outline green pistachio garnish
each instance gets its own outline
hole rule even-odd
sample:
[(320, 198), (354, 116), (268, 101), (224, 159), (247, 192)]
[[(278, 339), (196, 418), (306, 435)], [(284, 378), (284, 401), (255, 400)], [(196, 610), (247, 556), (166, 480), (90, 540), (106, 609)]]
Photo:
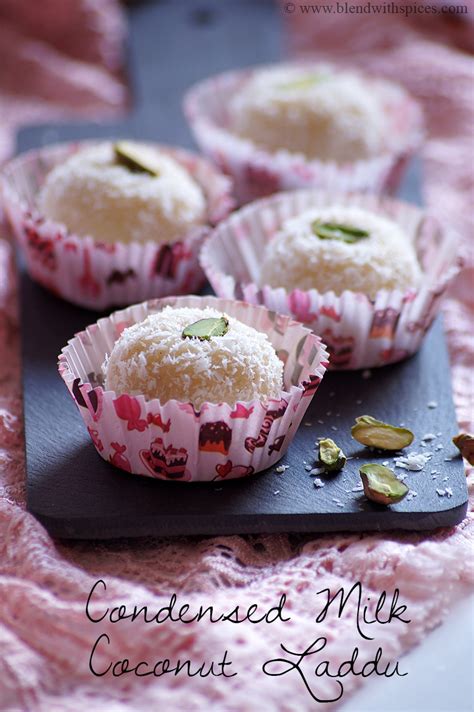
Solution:
[(182, 338), (197, 338), (200, 340), (209, 340), (213, 337), (225, 335), (229, 328), (229, 320), (223, 316), (218, 318), (208, 318), (202, 319), (190, 324), (183, 329), (182, 334)]
[(346, 457), (343, 452), (332, 439), (327, 438), (319, 441), (319, 460), (328, 472), (336, 472), (342, 469), (346, 462)]
[(299, 78), (289, 82), (280, 85), (279, 89), (286, 90), (293, 90), (308, 89), (318, 84), (327, 78), (328, 75), (312, 73), (312, 74), (303, 75)]
[(352, 244), (369, 237), (370, 233), (367, 231), (353, 226), (342, 224), (327, 222), (321, 222), (320, 220), (316, 220), (311, 224), (311, 228), (316, 237), (323, 239), (327, 239), (336, 240)]
[(366, 497), (375, 503), (386, 505), (393, 504), (401, 501), (407, 494), (409, 490), (407, 486), (397, 478), (391, 470), (384, 466), (373, 463), (369, 463), (360, 467), (359, 471), (362, 481)]
[(116, 162), (134, 172), (142, 172), (152, 176), (158, 176), (160, 172), (156, 160), (156, 155), (153, 150), (146, 146), (140, 145), (132, 141), (125, 140), (116, 142), (113, 147)]
[(466, 433), (460, 433), (452, 439), (453, 444), (457, 447), (461, 454), (463, 458), (467, 460), (470, 465), (474, 465), (474, 435)]
[(352, 437), (357, 441), (365, 446), (394, 451), (403, 449), (412, 443), (414, 436), (412, 432), (408, 429), (394, 426), (375, 419), (367, 415), (356, 418), (356, 423), (351, 430)]

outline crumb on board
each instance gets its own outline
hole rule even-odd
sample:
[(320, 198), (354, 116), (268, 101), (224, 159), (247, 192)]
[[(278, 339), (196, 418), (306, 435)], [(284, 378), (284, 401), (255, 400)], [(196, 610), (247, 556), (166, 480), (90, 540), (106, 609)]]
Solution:
[(275, 468), (275, 472), (279, 474), (283, 474), (286, 470), (288, 470), (290, 466), (288, 465), (282, 465), (284, 464), (280, 465)]
[(438, 405), (437, 401), (433, 400), (427, 403), (427, 407), (430, 409), (434, 409), (438, 407)]
[(437, 436), (433, 433), (427, 433), (422, 437), (422, 441), (427, 442), (428, 442), (435, 439)]
[(324, 486), (326, 484), (319, 478), (315, 478), (315, 479), (313, 483), (316, 488), (319, 488)]
[(423, 469), (426, 464), (432, 457), (431, 453), (420, 453), (412, 452), (407, 455), (395, 458), (395, 465), (396, 467), (412, 471), (419, 471)]
[(451, 498), (453, 495), (452, 489), (449, 487), (444, 488), (446, 489), (439, 489), (441, 488), (436, 489), (436, 493), (441, 497), (446, 497)]

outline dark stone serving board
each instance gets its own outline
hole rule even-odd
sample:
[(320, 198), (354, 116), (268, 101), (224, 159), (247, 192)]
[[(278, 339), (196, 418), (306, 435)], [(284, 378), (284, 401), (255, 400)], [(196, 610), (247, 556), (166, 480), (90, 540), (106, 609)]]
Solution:
[[(104, 462), (96, 453), (76, 409), (55, 369), (59, 350), (73, 334), (96, 320), (98, 315), (63, 303), (21, 274), (22, 331), (28, 508), (55, 537), (106, 539), (150, 535), (218, 534), (257, 532), (409, 529), (420, 530), (452, 525), (462, 520), (467, 510), (467, 492), (463, 464), (450, 440), (457, 429), (451, 393), (448, 359), (441, 321), (436, 322), (419, 355), (401, 364), (373, 371), (368, 380), (359, 373), (328, 373), (311, 406), (300, 429), (283, 462), (291, 467), (282, 475), (272, 471), (241, 480), (200, 485), (164, 482), (125, 474)], [(200, 9), (198, 2), (168, 2), (146, 3), (131, 10), (131, 55), (137, 106), (133, 114), (114, 126), (94, 125), (44, 126), (23, 130), (19, 140), (19, 151), (54, 141), (100, 136), (133, 136), (190, 146), (192, 142), (180, 110), (181, 93), (195, 80), (230, 67), (273, 60), (279, 56), (278, 16), (273, 2), (246, 0), (233, 4), (210, 0)], [(303, 461), (312, 464), (314, 442), (318, 436), (333, 436), (349, 456), (362, 452), (349, 433), (354, 417), (364, 412), (394, 423), (404, 422), (418, 436), (412, 449), (433, 451), (433, 457), (422, 472), (409, 472), (406, 481), (417, 495), (389, 509), (373, 505), (358, 491), (351, 490), (359, 484), (358, 459), (350, 460), (342, 473), (326, 480), (324, 486), (316, 489)], [(415, 165), (400, 194), (414, 202), (419, 202), (419, 177)], [(419, 439), (428, 432), (442, 434), (422, 449)], [(453, 497), (439, 496), (436, 489), (452, 488)], [(435, 409), (427, 408), (430, 400), (439, 403)], [(439, 442), (444, 449), (434, 451)]]

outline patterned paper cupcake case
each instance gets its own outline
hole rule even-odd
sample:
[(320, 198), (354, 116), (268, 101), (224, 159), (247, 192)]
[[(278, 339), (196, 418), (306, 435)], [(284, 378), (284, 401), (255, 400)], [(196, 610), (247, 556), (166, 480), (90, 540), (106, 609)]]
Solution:
[(47, 174), (53, 167), (81, 148), (96, 143), (92, 141), (50, 146), (23, 154), (6, 165), (0, 177), (0, 185), (5, 213), (24, 256), (28, 272), (33, 279), (60, 297), (80, 306), (97, 310), (134, 303), (148, 298), (196, 292), (203, 286), (204, 276), (199, 266), (198, 255), (202, 241), (212, 227), (232, 210), (231, 181), (220, 173), (207, 161), (188, 151), (157, 145), (186, 168), (203, 189), (208, 202), (208, 225), (195, 228), (173, 243), (119, 243), (107, 244), (95, 241), (92, 236), (80, 237), (67, 231), (66, 226), (43, 218), (36, 207), (36, 196)]
[[(195, 85), (185, 95), (184, 110), (198, 145), (223, 171), (232, 176), (238, 201), (241, 205), (252, 200), (284, 190), (303, 188), (317, 188), (342, 192), (352, 191), (393, 194), (399, 185), (410, 159), (422, 143), (423, 133), (421, 108), (406, 91), (394, 83), (379, 79), (371, 79), (373, 91), (379, 95), (386, 110), (387, 122), (387, 135), (390, 139), (390, 146), (385, 153), (372, 159), (343, 164), (310, 160), (299, 154), (293, 154), (283, 150), (273, 153), (260, 149), (253, 143), (233, 133), (230, 127), (229, 102), (232, 95), (262, 67), (217, 75)], [(297, 62), (296, 66), (309, 66)]]
[[(187, 296), (148, 301), (113, 313), (75, 336), (61, 352), (58, 364), (59, 371), (77, 405), (94, 445), (103, 459), (128, 472), (166, 480), (183, 481), (208, 481), (240, 478), (256, 473), (275, 464), (285, 453), (326, 371), (328, 354), (320, 339), (302, 325), (285, 316), (246, 303), (207, 297)], [(162, 405), (158, 399), (146, 400), (144, 396), (118, 395), (102, 387), (102, 363), (123, 329), (162, 309), (165, 305), (216, 308), (267, 334), (284, 365), (284, 387), (279, 398), (265, 403), (257, 399), (249, 402), (239, 402), (235, 405), (204, 403), (198, 413), (190, 403), (171, 400)]]
[[(206, 240), (201, 251), (201, 264), (218, 297), (242, 299), (252, 304), (261, 304), (280, 313), (285, 313), (304, 323), (322, 338), (330, 353), (330, 367), (336, 369), (354, 369), (381, 366), (399, 361), (417, 352), (439, 308), (441, 299), (447, 287), (459, 270), (462, 261), (459, 255), (457, 236), (450, 230), (443, 229), (437, 221), (417, 207), (391, 199), (359, 194), (339, 195), (310, 190), (283, 193), (256, 202), (241, 209), (222, 222)], [(395, 220), (415, 244), (417, 254), (424, 271), (423, 280), (418, 290), (407, 292), (381, 290), (373, 300), (364, 294), (347, 290), (337, 297), (334, 292), (320, 293), (314, 289), (286, 291), (285, 289), (259, 285), (260, 263), (266, 245), (284, 221), (308, 209), (336, 203), (344, 205), (357, 206), (374, 211)]]

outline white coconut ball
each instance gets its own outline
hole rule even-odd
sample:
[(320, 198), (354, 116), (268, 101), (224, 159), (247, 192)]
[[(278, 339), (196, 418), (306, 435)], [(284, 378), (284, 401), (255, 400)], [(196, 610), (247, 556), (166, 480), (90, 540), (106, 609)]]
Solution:
[(384, 142), (384, 111), (371, 84), (360, 76), (346, 71), (337, 71), (329, 65), (279, 66), (257, 72), (234, 96), (230, 103), (231, 129), (260, 147), (272, 152), (282, 149), (292, 153), (303, 154), (306, 158), (341, 163), (367, 159), (383, 152)]
[[(178, 162), (158, 149), (149, 148), (153, 155), (153, 161), (159, 172), (157, 176), (142, 172), (131, 170), (117, 161), (112, 143), (103, 143), (92, 147), (84, 148), (53, 168), (48, 175), (38, 197), (38, 207), (45, 217), (64, 224), (70, 232), (83, 236), (89, 235), (98, 241), (107, 243), (136, 241), (141, 243), (152, 241), (160, 243), (176, 241), (194, 226), (206, 223), (206, 201), (200, 186)], [(143, 149), (143, 144), (136, 143), (136, 147)]]
[[(266, 247), (261, 268), (260, 284), (284, 288), (290, 291), (296, 288), (303, 290), (315, 289), (322, 293), (333, 290), (338, 296), (345, 290), (361, 292), (373, 297), (382, 289), (390, 290), (397, 289), (404, 291), (419, 286), (422, 274), (413, 245), (400, 227), (393, 221), (385, 217), (357, 207), (334, 205), (329, 207), (310, 209), (296, 217), (287, 220)], [(320, 239), (315, 233), (314, 224), (320, 225), (329, 224), (342, 225), (368, 232), (368, 236), (353, 243), (338, 239)]]
[(233, 406), (237, 401), (248, 401), (254, 399), (265, 401), (271, 398), (278, 398), (282, 388), (283, 363), (278, 357), (267, 335), (231, 317), (224, 315), (229, 323), (228, 331), (222, 336), (213, 336), (208, 340), (183, 337), (183, 329), (201, 319), (220, 318), (224, 314), (212, 308), (166, 307), (161, 311), (150, 315), (143, 321), (125, 329), (116, 342), (110, 355), (104, 362), (105, 388), (120, 394), (144, 394), (148, 399), (159, 398), (162, 403), (172, 399), (192, 403), (197, 409), (206, 401), (214, 403), (226, 402)]

